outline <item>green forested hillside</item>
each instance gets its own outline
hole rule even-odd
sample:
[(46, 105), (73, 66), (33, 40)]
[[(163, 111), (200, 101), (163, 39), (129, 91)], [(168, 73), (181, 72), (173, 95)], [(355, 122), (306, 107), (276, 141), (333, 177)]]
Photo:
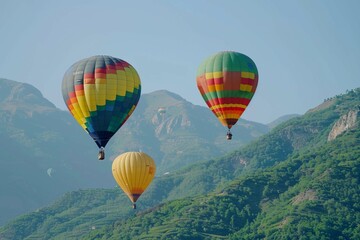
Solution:
[[(330, 235), (342, 239), (357, 239), (359, 220), (358, 212), (360, 157), (359, 141), (360, 137), (359, 124), (360, 88), (329, 100), (300, 117), (292, 119), (278, 126), (270, 133), (245, 147), (218, 159), (203, 159), (203, 161), (179, 171), (157, 177), (146, 193), (139, 200), (139, 208), (135, 213), (130, 207), (130, 202), (118, 188), (111, 190), (85, 190), (67, 194), (55, 204), (19, 218), (0, 229), (0, 238), (9, 239), (31, 239), (45, 237), (49, 239), (135, 239), (209, 239), (213, 238), (252, 239), (329, 239)], [(336, 136), (329, 140), (329, 135)]]
[(356, 128), (348, 132), (335, 140), (315, 148), (298, 152), (285, 161), (273, 167), (244, 175), (229, 183), (223, 189), (201, 196), (172, 201), (151, 211), (142, 213), (131, 219), (119, 221), (113, 226), (107, 227), (89, 234), (83, 239), (210, 239), (214, 238), (245, 239), (359, 239), (360, 235), (360, 131), (358, 123)]

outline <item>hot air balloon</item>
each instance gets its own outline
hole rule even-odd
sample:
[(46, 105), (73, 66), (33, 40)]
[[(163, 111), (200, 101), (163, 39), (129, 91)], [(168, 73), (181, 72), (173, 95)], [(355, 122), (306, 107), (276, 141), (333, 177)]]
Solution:
[(142, 152), (127, 152), (122, 154), (115, 158), (112, 165), (112, 171), (114, 178), (123, 191), (126, 193), (129, 198), (133, 203), (133, 208), (136, 209), (136, 202), (140, 196), (146, 189), (149, 185), (153, 179), (156, 171), (155, 161), (148, 155)]
[(159, 109), (158, 107), (158, 112), (160, 115), (164, 115), (166, 112), (166, 108), (162, 107), (160, 107)]
[(92, 137), (99, 148), (99, 160), (103, 160), (105, 156), (104, 149), (110, 139), (132, 114), (139, 100), (141, 92), (141, 83), (137, 72), (130, 64), (123, 60), (109, 56), (94, 56), (79, 61), (72, 65), (65, 74), (62, 83), (62, 92), (65, 103), (71, 113), (84, 130)]
[(207, 105), (223, 125), (228, 128), (227, 139), (231, 141), (232, 135), (230, 130), (236, 123), (243, 113), (250, 102), (256, 90), (258, 82), (258, 72), (255, 63), (247, 56), (237, 52), (227, 51), (225, 52), (221, 52), (207, 58), (200, 66), (197, 73), (197, 86), (201, 94)]

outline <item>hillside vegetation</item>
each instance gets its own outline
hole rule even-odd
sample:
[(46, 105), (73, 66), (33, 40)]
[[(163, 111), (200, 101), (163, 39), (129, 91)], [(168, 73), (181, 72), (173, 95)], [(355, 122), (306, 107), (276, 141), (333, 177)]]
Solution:
[[(303, 116), (294, 118), (274, 128), (271, 132), (243, 148), (222, 157), (209, 160), (205, 159), (181, 170), (157, 177), (149, 189), (138, 201), (139, 210), (135, 212), (130, 208), (130, 202), (118, 188), (86, 190), (69, 193), (52, 205), (18, 218), (0, 229), (0, 238), (9, 239), (28, 239), (44, 237), (48, 239), (219, 239), (331, 239), (330, 236), (336, 239), (358, 239), (360, 222), (359, 209), (360, 134), (359, 121), (360, 89), (356, 89), (346, 94), (334, 97), (327, 106), (311, 110)], [(344, 118), (352, 111), (354, 125)], [(334, 134), (335, 138), (329, 140), (328, 136)]]
[(358, 125), (357, 130), (353, 130), (337, 139), (311, 151), (302, 151), (294, 155), (287, 160), (273, 167), (242, 176), (229, 183), (223, 189), (201, 196), (172, 201), (151, 211), (142, 213), (133, 218), (119, 221), (113, 226), (107, 227), (89, 234), (84, 239), (203, 239), (219, 238), (234, 239), (360, 239), (360, 189), (359, 185), (360, 177), (360, 133)]

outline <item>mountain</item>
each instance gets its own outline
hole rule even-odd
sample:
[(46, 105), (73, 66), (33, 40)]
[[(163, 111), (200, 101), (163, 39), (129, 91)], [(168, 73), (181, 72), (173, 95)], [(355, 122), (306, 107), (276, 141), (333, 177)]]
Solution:
[(296, 114), (289, 114), (282, 116), (271, 122), (266, 125), (271, 129), (277, 126), (282, 123), (287, 121), (293, 118), (301, 116), (302, 115)]
[(359, 185), (360, 175), (360, 132), (358, 123), (355, 129), (346, 133), (335, 140), (327, 143), (310, 151), (299, 152), (276, 166), (237, 178), (222, 189), (203, 196), (171, 201), (151, 211), (142, 213), (130, 219), (119, 221), (115, 224), (99, 230), (90, 232), (84, 239), (102, 238), (111, 239), (158, 239), (162, 238), (173, 239), (319, 239), (360, 239), (360, 225), (360, 189)]
[[(82, 188), (112, 186), (108, 184), (112, 179), (108, 177), (110, 165), (96, 161), (96, 149), (93, 148), (93, 144), (75, 122), (69, 114), (56, 108), (53, 104), (44, 98), (39, 90), (30, 85), (0, 78), (0, 140), (2, 144), (2, 151), (0, 161), (0, 224), (14, 216), (40, 207), (52, 201), (67, 191)], [(102, 178), (97, 178), (98, 174)]]
[(237, 124), (232, 128), (233, 140), (229, 141), (226, 140), (226, 133), (227, 129), (221, 125), (217, 119), (209, 109), (201, 106), (194, 105), (177, 95), (165, 90), (160, 90), (147, 94), (143, 94), (136, 109), (128, 122), (120, 129), (118, 134), (110, 145), (111, 150), (116, 154), (128, 151), (143, 151), (149, 154), (155, 159), (157, 166), (157, 172), (161, 174), (173, 171), (189, 164), (194, 163), (200, 159), (207, 159), (221, 156), (230, 151), (237, 149), (249, 142), (268, 132), (269, 128), (265, 125), (240, 119)]
[(222, 155), (227, 152), (255, 139), (268, 131), (268, 126), (244, 120), (239, 120), (239, 126), (234, 128), (234, 141), (225, 141), (225, 130), (207, 108), (193, 105), (177, 95), (167, 91), (158, 91), (143, 95), (135, 112), (108, 144), (106, 151), (106, 161), (97, 161), (97, 147), (87, 133), (81, 129), (68, 111), (63, 111), (57, 108), (53, 104), (43, 97), (40, 91), (31, 85), (10, 80), (0, 78), (0, 140), (3, 149), (0, 160), (0, 225), (17, 215), (32, 211), (53, 201), (68, 191), (89, 188), (111, 187), (116, 185), (111, 173), (111, 164), (114, 157), (126, 151), (144, 151), (154, 158), (158, 167), (158, 174), (170, 172), (200, 160)]
[(248, 145), (232, 153), (210, 160), (206, 159), (179, 171), (156, 177), (149, 189), (140, 199), (138, 212), (133, 213), (130, 202), (118, 188), (86, 190), (68, 193), (54, 204), (18, 218), (0, 229), (0, 238), (7, 239), (41, 238), (52, 239), (139, 239), (149, 238), (154, 239), (162, 238), (175, 239), (211, 239), (215, 238), (246, 239), (359, 239), (359, 231), (360, 169), (360, 125), (359, 121), (360, 89), (355, 89), (346, 94), (332, 98), (300, 117), (294, 118), (277, 126), (269, 133)]

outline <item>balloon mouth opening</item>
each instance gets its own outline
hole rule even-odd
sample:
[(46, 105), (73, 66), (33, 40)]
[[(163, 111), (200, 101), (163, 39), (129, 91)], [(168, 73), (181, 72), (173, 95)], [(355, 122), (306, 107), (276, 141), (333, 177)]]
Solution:
[(132, 193), (130, 197), (132, 201), (135, 205), (136, 200), (137, 201), (141, 194), (139, 194), (134, 193), (133, 195)]

